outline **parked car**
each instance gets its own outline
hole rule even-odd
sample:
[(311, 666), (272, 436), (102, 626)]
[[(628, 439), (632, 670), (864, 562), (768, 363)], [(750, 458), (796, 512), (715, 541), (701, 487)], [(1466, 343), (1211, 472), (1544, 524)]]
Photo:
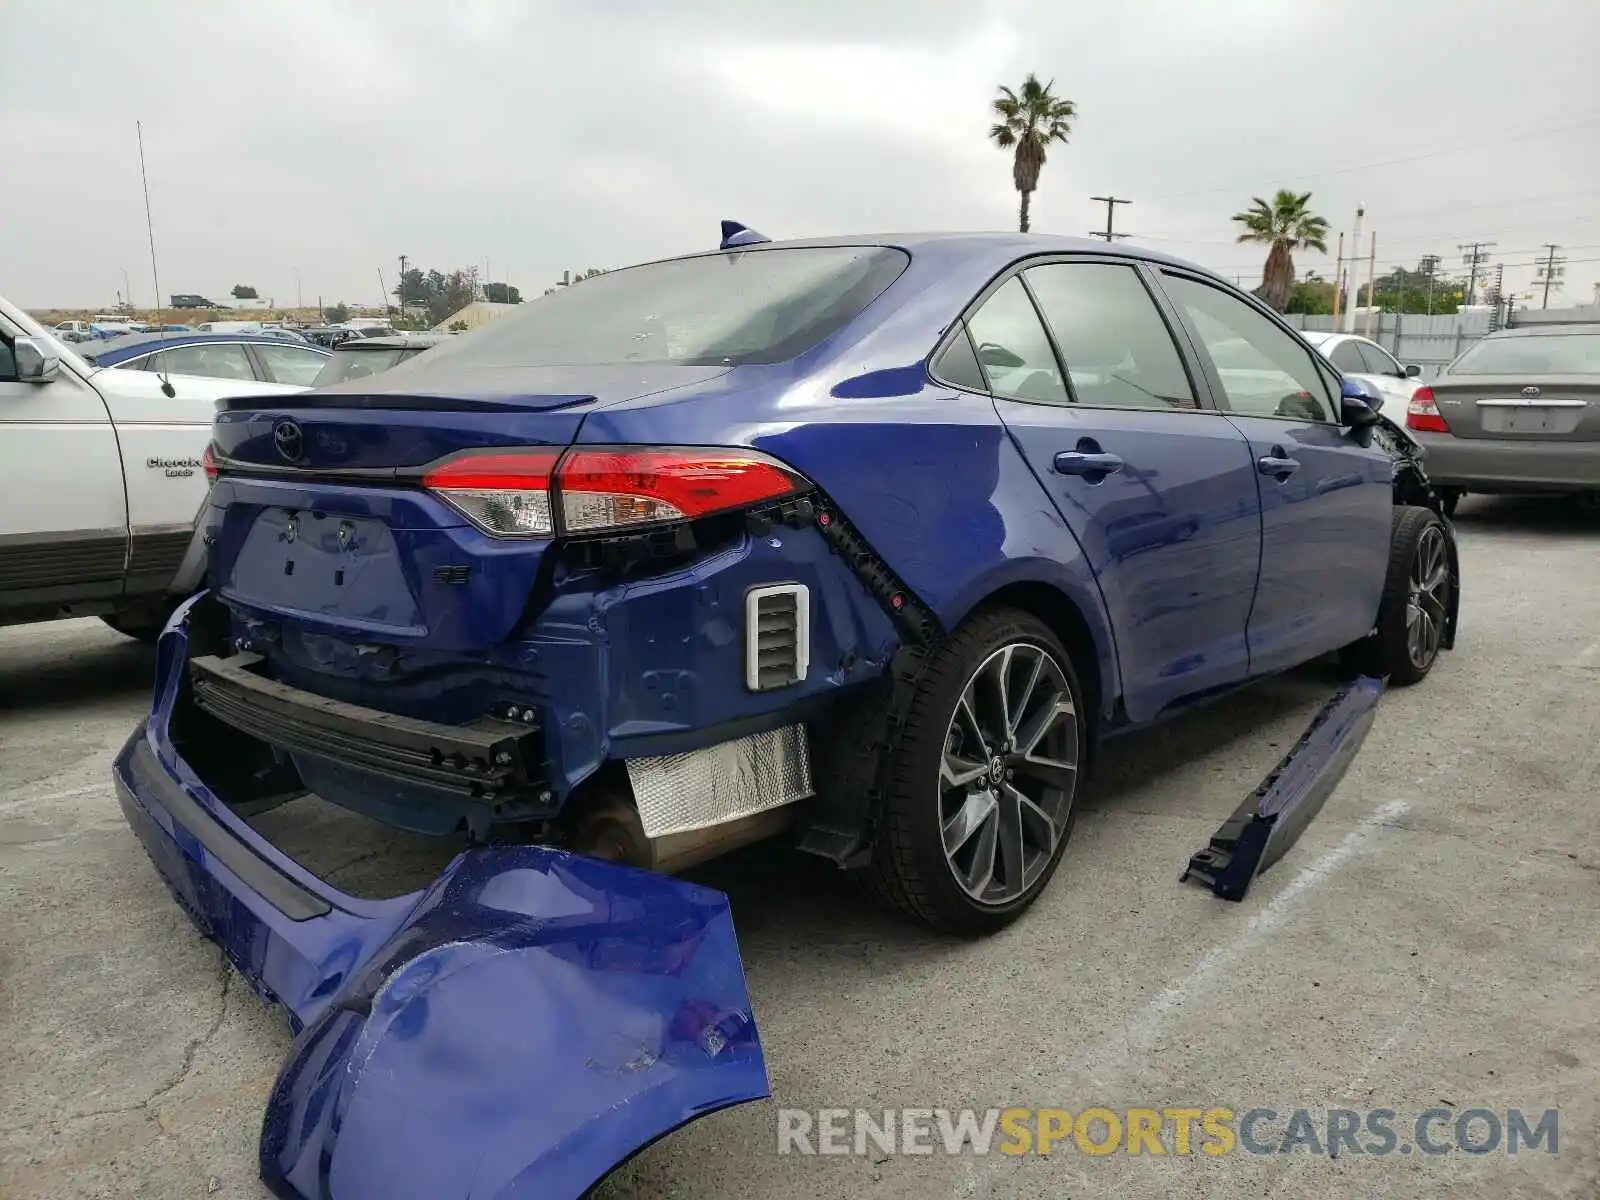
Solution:
[(219, 306), (203, 296), (196, 294), (175, 294), (170, 296), (170, 307), (174, 309), (215, 309)]
[(1405, 427), (1426, 450), (1429, 474), (1446, 494), (1451, 508), (1462, 494), (1546, 493), (1571, 495), (1590, 507), (1600, 507), (1600, 324), (1523, 327), (1492, 332), (1463, 351), (1430, 384), (1419, 388), (1411, 400)]
[(447, 334), (417, 333), (378, 337), (359, 337), (347, 339), (336, 345), (330, 358), (312, 384), (314, 388), (380, 373), (416, 356), (449, 339)]
[(84, 349), (84, 356), (96, 366), (213, 378), (310, 386), (329, 359), (330, 352), (325, 348), (260, 333), (208, 333), (197, 331), (175, 334), (133, 334)]
[(1397, 424), (1404, 424), (1410, 400), (1421, 383), (1422, 367), (1417, 364), (1402, 365), (1384, 348), (1369, 339), (1352, 334), (1303, 330), (1302, 336), (1345, 376), (1366, 381), (1380, 390), (1384, 398), (1383, 413)]
[[(106, 369), (59, 341), (19, 309), (0, 298), (0, 625), (97, 615), (127, 635), (153, 640), (174, 604), (194, 591), (204, 560), (193, 528), (207, 491), (202, 461), (218, 399), (241, 393), (284, 396), (303, 388), (278, 383)], [(107, 343), (88, 342), (83, 349), (102, 349)]]
[(259, 332), (262, 327), (261, 321), (243, 320), (214, 320), (200, 323), (196, 326), (197, 331), (204, 332), (250, 333)]

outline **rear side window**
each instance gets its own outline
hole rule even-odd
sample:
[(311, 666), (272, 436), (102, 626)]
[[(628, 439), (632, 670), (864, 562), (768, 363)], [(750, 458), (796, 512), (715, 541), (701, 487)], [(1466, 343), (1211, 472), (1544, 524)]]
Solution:
[(1050, 341), (1020, 277), (1013, 277), (1000, 287), (968, 321), (969, 330), (990, 389), (997, 395), (1033, 402), (1065, 404), (1070, 402)]
[(378, 350), (361, 350), (335, 351), (332, 355), (322, 358), (322, 366), (311, 386), (320, 387), (381, 373), (409, 356), (407, 351), (398, 347)]
[(1485, 338), (1470, 348), (1450, 366), (1449, 373), (1456, 375), (1600, 375), (1600, 334), (1557, 334)]
[(692, 365), (736, 365), (784, 362), (806, 351), (851, 321), (902, 274), (910, 260), (901, 249), (875, 247), (794, 247), (733, 251), (643, 265), (601, 274), (538, 299), (441, 347), (435, 358), (471, 367), (594, 365), (653, 362)]
[(1196, 408), (1194, 392), (1169, 329), (1134, 267), (1110, 263), (1056, 263), (1030, 269), (1025, 274), (1065, 361), (1075, 402), (1083, 406), (1129, 408)]
[(1369, 369), (1356, 342), (1345, 341), (1338, 344), (1328, 356), (1333, 365), (1345, 373), (1365, 373)]
[(966, 329), (963, 324), (933, 367), (933, 373), (936, 378), (964, 390), (979, 392), (987, 391), (987, 384)]
[(261, 343), (256, 345), (256, 352), (265, 363), (275, 382), (308, 387), (316, 379), (329, 356), (311, 350), (287, 344), (280, 345)]

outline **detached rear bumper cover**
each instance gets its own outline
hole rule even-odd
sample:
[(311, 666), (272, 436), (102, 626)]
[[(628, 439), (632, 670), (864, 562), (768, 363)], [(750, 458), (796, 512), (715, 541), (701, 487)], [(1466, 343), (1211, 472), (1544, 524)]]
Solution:
[(494, 847), (465, 852), (424, 892), (381, 902), (366, 902), (330, 890), (249, 830), (197, 779), (170, 743), (168, 727), (187, 657), (187, 605), (163, 634), (154, 712), (118, 755), (114, 771), (123, 811), (178, 901), (264, 997), (282, 1005), (299, 1036), (274, 1088), (262, 1130), (261, 1175), (279, 1197), (324, 1200), (419, 1197), (556, 1198), (579, 1196), (631, 1154), (695, 1117), (770, 1094), (725, 895), (677, 880), (538, 847)]

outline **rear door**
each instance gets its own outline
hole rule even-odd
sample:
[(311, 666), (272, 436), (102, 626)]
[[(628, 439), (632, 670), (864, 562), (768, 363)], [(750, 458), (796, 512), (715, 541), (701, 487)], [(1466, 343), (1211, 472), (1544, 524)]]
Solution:
[[(176, 373), (179, 367), (233, 363), (234, 376), (223, 377), (115, 368), (101, 369), (93, 378), (113, 419), (126, 470), (126, 505), (130, 529), (129, 590), (142, 593), (165, 590), (187, 551), (196, 517), (208, 489), (201, 458), (210, 439), (217, 401), (226, 397), (293, 394), (303, 388), (257, 381), (241, 344), (207, 346), (207, 363), (183, 353), (193, 347), (175, 347), (149, 356), (156, 366)], [(223, 358), (218, 351), (233, 351), (239, 358)], [(169, 397), (162, 388), (163, 379), (174, 393)], [(239, 375), (240, 362), (250, 375)]]
[(1260, 513), (1249, 447), (1241, 432), (1199, 402), (1200, 388), (1187, 367), (1141, 267), (1115, 258), (1078, 258), (1036, 264), (997, 287), (971, 316), (968, 326), (1003, 422), (1085, 552), (1099, 583), (1115, 632), (1127, 713), (1135, 721), (1148, 720), (1177, 701), (1243, 680), (1248, 673), (1247, 623), (1260, 560)]
[[(1600, 451), (1594, 444), (1600, 441), (1600, 330), (1554, 329), (1487, 337), (1465, 352), (1432, 386), (1438, 408), (1455, 437), (1527, 443), (1529, 460), (1525, 478), (1593, 484), (1600, 479)], [(1577, 459), (1588, 459), (1587, 471)]]
[(1286, 669), (1356, 640), (1371, 631), (1386, 574), (1392, 517), (1391, 465), (1382, 449), (1362, 446), (1358, 438), (1338, 424), (1334, 375), (1288, 327), (1249, 300), (1200, 277), (1164, 267), (1160, 276), (1201, 356), (1213, 397), (1248, 439), (1260, 501), (1263, 536), (1260, 579), (1249, 621), (1250, 670), (1254, 676)]
[(122, 466), (116, 437), (101, 398), (70, 363), (63, 361), (55, 378), (46, 384), (18, 381), (13, 345), (16, 337), (42, 334), (0, 316), (0, 621), (22, 606), (113, 596), (121, 592), (127, 551), (126, 511)]

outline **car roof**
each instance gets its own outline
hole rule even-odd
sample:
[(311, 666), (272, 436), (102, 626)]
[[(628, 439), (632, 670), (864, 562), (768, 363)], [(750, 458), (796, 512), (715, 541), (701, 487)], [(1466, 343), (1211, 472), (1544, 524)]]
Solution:
[[(1215, 278), (1215, 273), (1188, 261), (1151, 249), (1121, 241), (1112, 246), (1099, 239), (1048, 234), (1009, 232), (949, 232), (930, 231), (870, 234), (779, 240), (731, 248), (740, 252), (760, 252), (791, 248), (814, 247), (854, 248), (869, 247), (899, 248), (915, 254), (930, 251), (952, 256), (993, 259), (996, 269), (1015, 260), (1032, 255), (1059, 253), (1097, 253), (1184, 267)], [(715, 246), (672, 258), (687, 258), (722, 252)]]
[(1600, 323), (1583, 323), (1522, 326), (1494, 331), (1484, 337), (1497, 339), (1548, 336), (1600, 335)]
[(451, 335), (428, 333), (399, 333), (379, 337), (346, 339), (334, 347), (334, 353), (347, 353), (359, 351), (419, 347), (429, 347), (450, 340)]
[[(83, 356), (95, 363), (114, 363), (155, 349), (194, 344), (230, 343), (239, 342), (274, 345), (294, 344), (279, 336), (224, 331), (202, 332), (167, 332), (137, 333), (107, 340), (102, 346), (92, 348)], [(323, 348), (307, 345), (301, 347), (326, 352)]]

